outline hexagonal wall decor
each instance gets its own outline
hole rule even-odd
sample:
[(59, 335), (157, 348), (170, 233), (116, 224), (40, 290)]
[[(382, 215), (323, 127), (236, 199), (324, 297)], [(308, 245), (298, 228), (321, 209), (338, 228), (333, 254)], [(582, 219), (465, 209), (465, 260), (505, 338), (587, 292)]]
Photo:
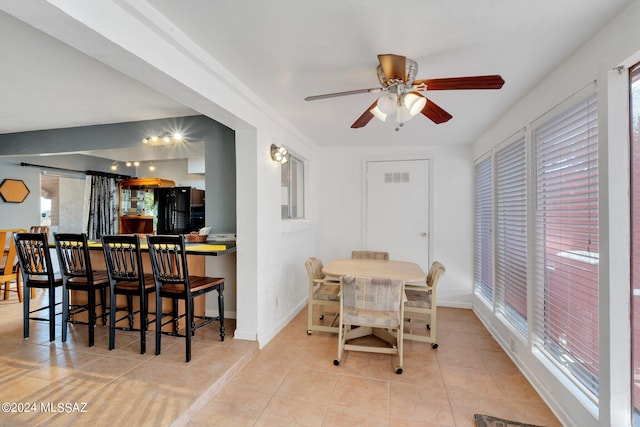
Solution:
[(5, 202), (14, 203), (22, 203), (26, 198), (30, 192), (30, 191), (26, 185), (22, 180), (8, 179), (4, 179), (0, 187), (0, 195)]

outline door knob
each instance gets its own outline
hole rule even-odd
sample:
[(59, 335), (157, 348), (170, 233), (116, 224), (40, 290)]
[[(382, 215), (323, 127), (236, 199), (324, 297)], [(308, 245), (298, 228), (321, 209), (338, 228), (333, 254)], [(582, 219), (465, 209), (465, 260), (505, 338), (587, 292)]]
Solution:
[(426, 232), (422, 232), (421, 235), (423, 237), (427, 237), (427, 233)]

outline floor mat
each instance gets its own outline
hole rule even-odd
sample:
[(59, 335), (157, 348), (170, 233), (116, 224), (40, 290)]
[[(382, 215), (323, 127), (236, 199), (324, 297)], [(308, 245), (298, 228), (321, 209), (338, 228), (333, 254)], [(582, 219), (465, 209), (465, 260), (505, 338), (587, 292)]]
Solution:
[(529, 424), (513, 421), (481, 414), (474, 414), (475, 421), (477, 427), (545, 427), (539, 425)]

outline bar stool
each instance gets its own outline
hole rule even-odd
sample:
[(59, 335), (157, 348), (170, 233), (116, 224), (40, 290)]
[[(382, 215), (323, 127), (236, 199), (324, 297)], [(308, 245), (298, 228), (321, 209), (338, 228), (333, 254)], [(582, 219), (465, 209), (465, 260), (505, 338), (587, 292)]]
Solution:
[[(48, 242), (50, 229), (49, 226), (35, 225), (37, 226), (30, 226), (29, 231), (27, 232), (34, 233), (45, 233)], [(36, 289), (32, 287), (31, 292), (31, 299), (36, 298)]]
[[(63, 308), (62, 341), (66, 343), (68, 323), (88, 325), (88, 347), (94, 346), (95, 327), (97, 319), (96, 309), (99, 305), (102, 311), (101, 316), (103, 325), (106, 325), (106, 290), (109, 286), (109, 279), (107, 271), (93, 271), (87, 241), (87, 235), (83, 233), (54, 233), (55, 244), (63, 280)], [(70, 304), (70, 291), (76, 291), (86, 292), (88, 302), (84, 304)], [(88, 318), (86, 322), (74, 319), (73, 316), (82, 312), (87, 312)], [(100, 304), (96, 304), (96, 295), (98, 291), (100, 296)]]
[(15, 281), (16, 285), (16, 290), (19, 302), (23, 301), (22, 290), (21, 275), (18, 270), (18, 266), (16, 262), (16, 251), (13, 233), (20, 232), (26, 232), (26, 229), (4, 229), (0, 231), (0, 243), (3, 249), (0, 255), (2, 261), (0, 264), (0, 290), (3, 284), (5, 286), (3, 299), (8, 299), (11, 291), (11, 282)]
[(47, 237), (48, 239), (50, 228), (47, 226), (42, 226), (38, 225), (40, 226), (30, 226), (29, 232), (32, 233), (44, 233)]
[[(109, 350), (113, 350), (115, 346), (115, 329), (127, 331), (138, 331), (140, 335), (140, 354), (146, 353), (146, 334), (149, 324), (148, 311), (149, 294), (156, 292), (156, 288), (151, 274), (144, 274), (140, 249), (140, 240), (138, 235), (111, 235), (102, 237), (102, 243), (109, 280), (110, 287)], [(117, 295), (122, 295), (126, 297), (127, 307), (117, 307)], [(133, 296), (139, 297), (140, 307), (137, 311), (133, 309)], [(128, 320), (128, 327), (116, 327), (116, 323), (125, 319)], [(135, 326), (134, 319), (135, 315), (139, 315), (139, 326)], [(117, 318), (118, 311), (127, 311), (123, 317)]]
[[(49, 337), (52, 342), (55, 338), (55, 306), (63, 303), (55, 301), (55, 289), (63, 286), (62, 278), (56, 274), (53, 268), (47, 237), (44, 233), (14, 233), (14, 239), (23, 281), (24, 338), (29, 338), (29, 320), (44, 321), (49, 322)], [(32, 310), (30, 308), (30, 289), (48, 289), (48, 305)], [(37, 317), (33, 314), (47, 309), (49, 313), (48, 318)]]
[[(185, 245), (183, 236), (154, 236), (148, 235), (147, 239), (154, 279), (158, 290), (156, 297), (156, 355), (160, 354), (162, 334), (184, 337), (186, 348), (186, 362), (191, 361), (191, 338), (195, 330), (216, 320), (220, 322), (220, 340), (224, 341), (225, 332), (224, 323), (224, 278), (196, 276), (189, 275)], [(194, 298), (215, 290), (218, 292), (218, 302), (219, 316), (213, 317), (194, 315)], [(162, 324), (162, 297), (171, 299), (173, 303), (172, 319)], [(184, 335), (179, 333), (179, 321), (181, 317), (185, 319), (186, 329)], [(185, 312), (182, 316), (178, 314), (178, 300), (184, 300)], [(173, 322), (173, 332), (162, 332), (162, 326)], [(195, 319), (202, 320), (196, 324)]]

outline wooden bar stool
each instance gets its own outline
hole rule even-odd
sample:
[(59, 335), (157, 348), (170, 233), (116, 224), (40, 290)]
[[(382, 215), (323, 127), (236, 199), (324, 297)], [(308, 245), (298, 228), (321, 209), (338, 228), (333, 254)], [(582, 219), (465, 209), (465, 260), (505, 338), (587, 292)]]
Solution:
[[(173, 322), (173, 332), (164, 332), (170, 335), (185, 337), (186, 343), (186, 362), (191, 361), (191, 338), (197, 329), (216, 320), (220, 321), (220, 340), (224, 341), (225, 332), (224, 323), (224, 278), (214, 277), (206, 277), (189, 275), (185, 245), (183, 236), (152, 236), (147, 237), (154, 279), (158, 290), (156, 297), (156, 355), (160, 354), (161, 344), (162, 326)], [(218, 294), (218, 302), (219, 316), (215, 317), (199, 316), (194, 315), (194, 299), (199, 296), (215, 290)], [(169, 298), (173, 301), (173, 312), (169, 321), (162, 323), (162, 297)], [(178, 300), (184, 300), (185, 312), (182, 316), (177, 314)], [(178, 320), (184, 317), (186, 329), (183, 335), (179, 333)], [(196, 324), (196, 319), (202, 320)]]
[[(29, 337), (29, 320), (45, 321), (49, 323), (49, 337), (52, 342), (55, 338), (55, 306), (63, 303), (61, 302), (55, 303), (55, 289), (63, 286), (62, 278), (54, 272), (47, 236), (43, 233), (14, 233), (14, 239), (23, 281), (24, 339)], [(30, 296), (29, 289), (48, 289), (48, 305), (31, 311), (30, 305)], [(49, 314), (47, 318), (38, 317), (34, 314), (47, 309)]]
[[(140, 240), (138, 235), (111, 235), (102, 237), (103, 250), (110, 284), (109, 351), (115, 348), (115, 329), (127, 331), (138, 331), (140, 335), (140, 354), (146, 353), (146, 333), (149, 325), (148, 310), (149, 295), (157, 291), (151, 274), (144, 274), (140, 248)], [(122, 295), (126, 297), (127, 307), (117, 307), (117, 295)], [(138, 311), (133, 309), (133, 297), (138, 297), (140, 304)], [(115, 325), (122, 320), (128, 320), (128, 326), (120, 327)], [(125, 315), (120, 318), (116, 318), (119, 311), (126, 311)], [(139, 318), (139, 325), (135, 327), (134, 318), (137, 314)]]
[[(62, 341), (66, 343), (68, 323), (88, 325), (88, 347), (94, 346), (95, 329), (97, 318), (97, 307), (101, 308), (102, 325), (106, 325), (106, 317), (108, 313), (106, 309), (106, 290), (109, 286), (109, 279), (107, 271), (96, 271), (92, 269), (86, 233), (54, 233), (55, 244), (63, 280), (63, 310)], [(70, 304), (70, 291), (87, 293), (87, 304)], [(74, 315), (81, 313), (86, 311), (88, 317), (86, 322), (74, 319)], [(100, 297), (100, 303), (96, 303), (96, 292)]]

